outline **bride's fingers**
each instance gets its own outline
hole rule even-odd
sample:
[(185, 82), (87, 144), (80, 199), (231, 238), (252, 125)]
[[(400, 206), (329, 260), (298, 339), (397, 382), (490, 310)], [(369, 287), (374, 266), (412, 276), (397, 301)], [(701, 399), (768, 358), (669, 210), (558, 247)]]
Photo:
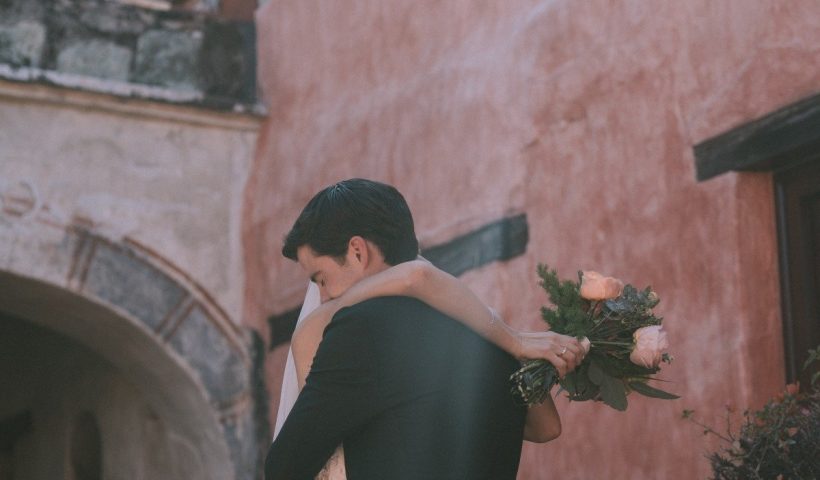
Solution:
[(580, 356), (583, 350), (576, 342), (569, 341), (565, 341), (556, 345), (559, 355), (565, 355), (570, 353), (576, 356)]
[(581, 347), (584, 351), (584, 355), (586, 355), (589, 351), (591, 347), (591, 343), (589, 339), (587, 337), (583, 337), (579, 342), (579, 343)]
[(573, 371), (576, 367), (578, 362), (578, 358), (576, 354), (571, 350), (567, 350), (561, 357), (565, 362), (567, 366), (566, 369), (567, 373)]
[(549, 360), (558, 372), (559, 378), (563, 379), (567, 372), (567, 365), (566, 361), (561, 358), (560, 356), (554, 355), (553, 358)]
[(556, 332), (529, 332), (520, 334), (519, 338), (524, 348), (522, 358), (538, 359), (537, 358), (549, 361), (554, 364), (554, 358), (564, 357), (564, 361), (569, 360), (568, 370), (571, 371), (581, 363), (587, 351), (582, 342), (573, 337), (555, 333)]
[(562, 346), (558, 356), (564, 360), (567, 365), (567, 372), (570, 372), (574, 370), (582, 363), (585, 355), (585, 349), (577, 343), (569, 343), (566, 345)]

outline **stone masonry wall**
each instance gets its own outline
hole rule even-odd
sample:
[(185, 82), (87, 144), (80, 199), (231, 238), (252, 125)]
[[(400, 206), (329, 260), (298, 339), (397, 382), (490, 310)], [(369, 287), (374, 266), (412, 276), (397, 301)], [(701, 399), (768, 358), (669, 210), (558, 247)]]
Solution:
[(240, 104), (252, 105), (256, 102), (255, 69), (255, 32), (252, 22), (221, 20), (197, 11), (156, 11), (104, 0), (5, 0), (0, 3), (0, 63), (15, 68), (29, 68), (112, 81), (146, 85), (199, 95), (207, 105), (225, 108)]

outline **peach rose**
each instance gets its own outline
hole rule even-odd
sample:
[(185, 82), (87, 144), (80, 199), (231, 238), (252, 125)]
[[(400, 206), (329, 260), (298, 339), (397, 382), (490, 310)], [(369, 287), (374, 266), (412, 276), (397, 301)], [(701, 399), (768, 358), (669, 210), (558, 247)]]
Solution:
[(605, 277), (594, 271), (584, 271), (582, 274), (582, 280), (580, 289), (580, 293), (583, 298), (590, 300), (604, 300), (614, 298), (619, 296), (623, 289), (623, 284), (621, 281), (611, 277)]
[(630, 355), (630, 361), (638, 365), (648, 368), (657, 368), (661, 362), (663, 352), (668, 346), (666, 334), (660, 325), (654, 325), (652, 326), (642, 327), (635, 331), (633, 335), (635, 346)]

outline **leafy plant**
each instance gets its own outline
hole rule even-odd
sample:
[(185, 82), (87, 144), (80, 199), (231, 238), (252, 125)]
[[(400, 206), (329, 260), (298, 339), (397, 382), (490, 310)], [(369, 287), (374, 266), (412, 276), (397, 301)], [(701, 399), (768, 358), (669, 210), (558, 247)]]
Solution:
[[(799, 392), (799, 384), (790, 384), (758, 411), (743, 411), (743, 424), (737, 432), (733, 431), (730, 420), (733, 409), (727, 407), (726, 418), (726, 433), (721, 433), (694, 418), (694, 410), (684, 410), (683, 417), (704, 428), (704, 435), (714, 435), (725, 443), (724, 447), (708, 456), (715, 480), (820, 480), (820, 390), (818, 386), (819, 375), (813, 375), (810, 392)], [(809, 351), (809, 357), (803, 368), (820, 359), (820, 347)]]

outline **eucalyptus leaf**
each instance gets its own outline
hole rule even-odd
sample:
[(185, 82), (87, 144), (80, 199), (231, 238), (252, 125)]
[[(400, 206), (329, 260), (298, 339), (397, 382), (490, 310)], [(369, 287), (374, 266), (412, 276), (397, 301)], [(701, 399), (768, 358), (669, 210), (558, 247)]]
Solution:
[(626, 388), (621, 380), (605, 375), (603, 383), (600, 386), (600, 392), (602, 401), (613, 408), (620, 411), (625, 411), (627, 407)]
[(588, 383), (586, 388), (583, 390), (579, 390), (576, 394), (569, 396), (570, 400), (575, 401), (584, 401), (597, 399), (600, 395), (600, 389), (598, 386), (591, 383)]
[(586, 363), (574, 371), (566, 375), (560, 382), (564, 390), (568, 391), (570, 399), (574, 401), (582, 401), (594, 399), (599, 395), (600, 388), (591, 381), (588, 374), (589, 364)]
[(630, 382), (629, 387), (641, 394), (648, 397), (663, 399), (668, 399), (670, 400), (680, 398), (679, 396), (650, 386), (643, 382), (635, 381), (637, 382)]
[(564, 377), (559, 383), (560, 383), (562, 389), (567, 391), (571, 395), (569, 396), (574, 396), (578, 391), (578, 387), (580, 376), (575, 372), (571, 372)]
[(596, 385), (601, 386), (604, 381), (605, 373), (598, 364), (599, 363), (592, 361), (589, 367), (588, 374), (590, 381)]

